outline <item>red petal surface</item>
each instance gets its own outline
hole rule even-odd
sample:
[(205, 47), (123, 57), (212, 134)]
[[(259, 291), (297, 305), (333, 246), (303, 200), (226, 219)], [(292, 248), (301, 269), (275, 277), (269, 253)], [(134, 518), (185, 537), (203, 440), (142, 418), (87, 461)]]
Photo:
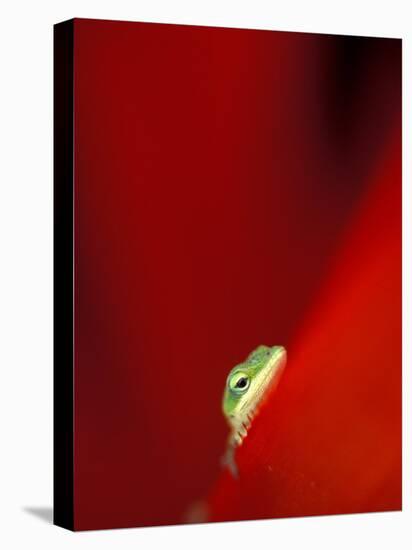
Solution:
[(239, 481), (235, 481), (226, 470), (209, 498), (209, 520), (232, 520), (339, 513), (395, 510), (401, 508), (401, 234), (400, 149), (393, 150), (384, 165), (357, 213), (343, 243), (339, 257), (300, 333), (289, 350), (289, 363), (278, 389), (257, 418), (237, 456), (240, 473)]

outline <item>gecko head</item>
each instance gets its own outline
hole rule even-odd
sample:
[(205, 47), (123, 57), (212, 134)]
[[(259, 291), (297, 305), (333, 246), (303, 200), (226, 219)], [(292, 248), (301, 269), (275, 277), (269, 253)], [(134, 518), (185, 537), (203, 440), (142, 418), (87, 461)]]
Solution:
[(231, 370), (227, 378), (223, 399), (223, 412), (229, 423), (232, 428), (236, 429), (249, 418), (253, 417), (256, 412), (258, 406), (271, 387), (275, 386), (286, 363), (286, 350), (281, 346), (276, 346), (270, 347), (262, 345), (255, 349), (247, 358), (244, 362), (237, 365)]

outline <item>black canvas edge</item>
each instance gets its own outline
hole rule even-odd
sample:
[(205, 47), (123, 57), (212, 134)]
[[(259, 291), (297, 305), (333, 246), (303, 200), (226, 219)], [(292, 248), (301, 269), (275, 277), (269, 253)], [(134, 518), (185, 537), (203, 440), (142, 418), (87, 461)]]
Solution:
[(73, 179), (74, 171), (73, 160), (74, 52), (74, 21), (70, 20), (54, 25), (54, 78), (53, 82), (54, 106), (53, 133), (54, 137), (53, 172), (53, 206), (54, 210), (53, 267), (54, 284), (53, 299), (53, 346), (53, 390), (54, 394), (53, 425), (53, 523), (74, 531), (74, 443), (73, 439), (74, 433), (73, 409), (74, 405), (73, 360), (74, 356), (73, 335), (73, 309), (74, 299), (73, 270), (74, 264), (73, 243), (73, 202), (74, 196)]

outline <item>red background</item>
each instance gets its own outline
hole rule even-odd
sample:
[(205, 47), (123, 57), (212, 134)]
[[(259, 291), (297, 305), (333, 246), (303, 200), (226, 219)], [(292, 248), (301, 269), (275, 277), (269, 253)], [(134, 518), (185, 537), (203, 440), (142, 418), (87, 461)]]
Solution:
[[(209, 519), (230, 519), (398, 508), (400, 504), (400, 294), (401, 290), (400, 207), (401, 42), (397, 40), (88, 20), (75, 20), (75, 528), (80, 529), (180, 523), (194, 501), (210, 496)], [(249, 483), (240, 492), (219, 468), (227, 433), (221, 410), (221, 398), (227, 371), (261, 343), (286, 345), (291, 360), (271, 411), (282, 420), (277, 437), (273, 437), (273, 424), (264, 413), (243, 450)], [(389, 331), (385, 384), (369, 377), (374, 368), (382, 369), (380, 350)], [(264, 456), (278, 473), (269, 483), (261, 476)], [(300, 476), (319, 488), (308, 497), (292, 459), (298, 455)], [(289, 494), (293, 485), (291, 503), (280, 506), (273, 496), (277, 490)], [(319, 406), (298, 396), (308, 382)], [(249, 449), (259, 448), (259, 424), (262, 440), (273, 442), (257, 457)], [(352, 456), (355, 448), (361, 456), (344, 472), (345, 452)], [(352, 501), (342, 489), (352, 479), (363, 480), (351, 488)], [(321, 473), (326, 451), (330, 458), (327, 478)], [(352, 414), (342, 419), (343, 398)], [(355, 365), (357, 372), (345, 377), (346, 365)], [(316, 445), (307, 439), (307, 427), (315, 434)], [(325, 378), (319, 365), (328, 365), (331, 374)], [(332, 424), (339, 419), (343, 432), (332, 430)], [(384, 273), (389, 273), (391, 284), (383, 288)], [(389, 450), (383, 457), (375, 452), (383, 446)], [(360, 429), (350, 429), (361, 414)], [(322, 299), (334, 304), (324, 312)], [(328, 352), (318, 344), (327, 338)], [(238, 495), (249, 495), (250, 507)], [(350, 285), (361, 287), (351, 295)], [(362, 415), (362, 403), (370, 409)], [(325, 428), (321, 418), (331, 419)]]

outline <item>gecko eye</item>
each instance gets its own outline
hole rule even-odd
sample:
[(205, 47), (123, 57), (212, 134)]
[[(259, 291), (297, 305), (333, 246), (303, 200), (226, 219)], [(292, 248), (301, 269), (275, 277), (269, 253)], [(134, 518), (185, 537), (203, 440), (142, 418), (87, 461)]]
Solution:
[(242, 372), (237, 372), (230, 378), (229, 383), (229, 388), (235, 393), (241, 394), (245, 392), (248, 388), (250, 384), (250, 378), (246, 373)]

